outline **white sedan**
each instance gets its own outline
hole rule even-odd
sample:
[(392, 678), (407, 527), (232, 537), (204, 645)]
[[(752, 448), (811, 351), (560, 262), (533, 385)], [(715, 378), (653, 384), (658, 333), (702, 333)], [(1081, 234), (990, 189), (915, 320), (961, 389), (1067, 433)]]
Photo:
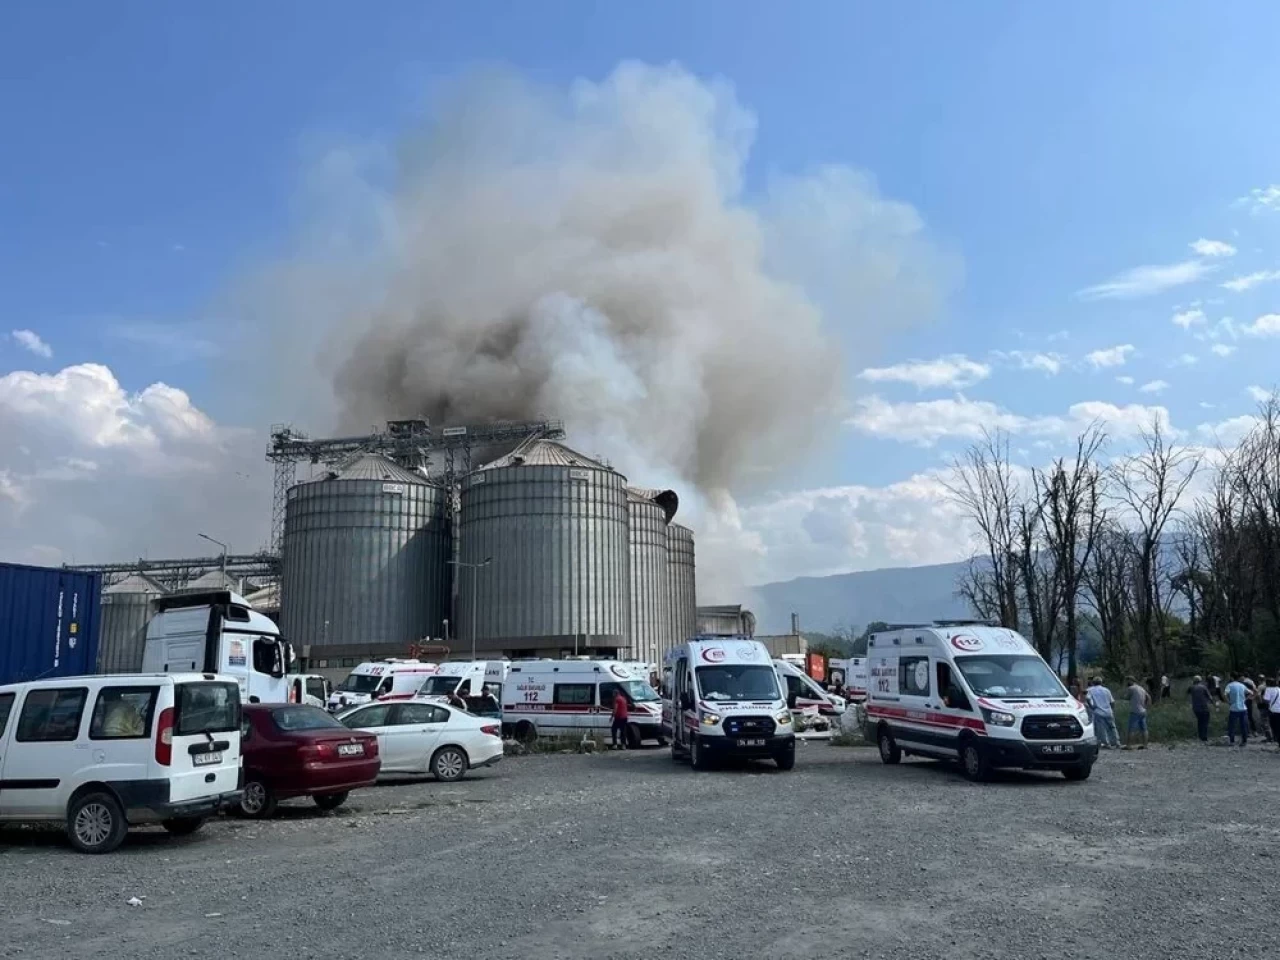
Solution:
[(430, 773), (440, 781), (449, 782), (460, 780), (469, 769), (491, 766), (503, 758), (500, 721), (476, 717), (448, 706), (420, 699), (364, 704), (341, 714), (336, 718), (349, 728), (367, 731), (377, 736), (382, 764), (379, 777), (404, 776)]

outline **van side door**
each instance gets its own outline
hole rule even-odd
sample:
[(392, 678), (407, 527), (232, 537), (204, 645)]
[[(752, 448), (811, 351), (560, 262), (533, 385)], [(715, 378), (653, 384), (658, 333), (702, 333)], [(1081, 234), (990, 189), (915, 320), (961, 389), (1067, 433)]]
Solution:
[(941, 731), (950, 738), (945, 747), (959, 757), (959, 737), (968, 728), (982, 734), (985, 728), (977, 711), (977, 706), (965, 691), (954, 666), (945, 658), (933, 657), (933, 665), (935, 692), (934, 704)]
[(62, 819), (70, 793), (78, 786), (79, 772), (94, 763), (88, 743), (79, 742), (89, 694), (87, 686), (60, 685), (56, 686), (28, 687), (20, 705), (14, 705), (16, 716), (10, 715), (9, 722), (14, 728), (8, 736), (3, 775), (3, 793), (0, 797), (0, 816), (38, 819)]
[(10, 718), (14, 716), (14, 708), (18, 698), (17, 692), (12, 691), (0, 693), (0, 814), (2, 814), (5, 806), (5, 792), (4, 783), (5, 757), (8, 751), (8, 745), (12, 738), (11, 734), (12, 726), (9, 722)]
[(894, 725), (895, 737), (903, 747), (937, 755), (954, 749), (954, 737), (948, 737), (937, 720), (933, 690), (931, 658), (925, 650), (909, 652), (904, 649), (898, 659), (898, 717)]
[(686, 748), (689, 741), (689, 735), (687, 723), (686, 698), (692, 694), (691, 678), (687, 658), (682, 657), (677, 660), (674, 675), (674, 686), (672, 706), (672, 740)]

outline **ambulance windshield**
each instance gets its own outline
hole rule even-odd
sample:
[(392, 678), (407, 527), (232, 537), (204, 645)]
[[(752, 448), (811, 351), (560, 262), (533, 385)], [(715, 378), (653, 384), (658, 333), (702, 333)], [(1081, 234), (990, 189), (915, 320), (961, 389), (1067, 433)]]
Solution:
[(356, 674), (352, 672), (336, 689), (340, 691), (361, 694), (370, 694), (376, 689), (383, 678), (379, 675)]
[(1064, 697), (1066, 693), (1060, 680), (1039, 657), (1027, 655), (989, 656), (957, 656), (956, 663), (975, 695), (1002, 698), (1041, 697)]
[(660, 699), (657, 694), (649, 684), (642, 681), (633, 680), (631, 681), (624, 681), (619, 684), (635, 702), (654, 702)]
[(443, 676), (437, 675), (428, 679), (419, 690), (419, 696), (446, 696), (454, 692), (460, 684), (461, 678), (457, 676)]
[(758, 665), (726, 665), (699, 667), (696, 671), (698, 685), (702, 698), (711, 701), (759, 701), (780, 699), (777, 683), (777, 676), (773, 666)]

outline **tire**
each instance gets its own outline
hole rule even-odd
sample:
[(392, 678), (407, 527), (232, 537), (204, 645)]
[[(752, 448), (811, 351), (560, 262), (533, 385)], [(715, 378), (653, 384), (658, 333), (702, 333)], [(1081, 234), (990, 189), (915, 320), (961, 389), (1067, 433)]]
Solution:
[(664, 748), (667, 746), (668, 742), (667, 738), (664, 736), (658, 736), (656, 739), (657, 746), (660, 748)]
[(641, 748), (642, 744), (642, 738), (638, 727), (633, 724), (628, 724), (626, 731), (626, 735), (625, 740), (627, 748), (631, 750), (637, 750)]
[(436, 751), (431, 760), (430, 767), (432, 773), (439, 782), (456, 782), (464, 777), (468, 768), (468, 760), (466, 754), (459, 747), (447, 746)]
[(343, 805), (349, 797), (349, 792), (345, 791), (342, 792), (317, 795), (313, 797), (313, 801), (318, 808), (323, 811), (331, 811)]
[(895, 765), (901, 761), (902, 753), (887, 727), (881, 727), (877, 738), (880, 756), (883, 763), (887, 765)]
[(113, 795), (105, 792), (91, 792), (76, 798), (68, 808), (66, 828), (70, 842), (75, 849), (86, 854), (105, 854), (116, 850), (124, 841), (128, 828), (123, 810)]
[(1087, 764), (1074, 767), (1063, 768), (1062, 772), (1065, 778), (1070, 781), (1079, 782), (1089, 779), (1092, 769), (1093, 764)]
[(529, 744), (534, 742), (537, 738), (537, 731), (534, 725), (528, 721), (521, 721), (516, 724), (514, 732), (516, 740), (524, 744)]
[(243, 816), (250, 819), (267, 819), (274, 815), (278, 806), (278, 800), (268, 785), (261, 779), (254, 777), (249, 777), (245, 783), (242, 796), (237, 808), (239, 813)]
[(975, 739), (970, 738), (961, 745), (960, 754), (960, 760), (961, 770), (966, 779), (972, 782), (985, 782), (990, 776), (990, 767)]
[(774, 756), (775, 763), (780, 771), (789, 771), (794, 768), (796, 759), (796, 751), (794, 745)]
[(186, 817), (182, 818), (175, 818), (162, 821), (162, 825), (169, 834), (176, 837), (190, 836), (200, 830), (206, 822), (206, 817)]
[(710, 765), (709, 761), (710, 759), (703, 748), (699, 746), (699, 741), (696, 735), (691, 739), (689, 751), (690, 761), (693, 770), (698, 771), (704, 771), (708, 769)]

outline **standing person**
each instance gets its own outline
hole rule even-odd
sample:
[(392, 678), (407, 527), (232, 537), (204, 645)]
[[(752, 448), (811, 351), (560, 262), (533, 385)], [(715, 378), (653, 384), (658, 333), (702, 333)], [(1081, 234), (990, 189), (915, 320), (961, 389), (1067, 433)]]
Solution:
[(1163, 700), (1171, 698), (1171, 683), (1170, 678), (1166, 675), (1162, 675), (1161, 679), (1160, 698)]
[(1256, 737), (1258, 733), (1258, 721), (1256, 715), (1256, 704), (1258, 700), (1258, 691), (1255, 682), (1245, 674), (1240, 678), (1247, 690), (1246, 699), (1246, 713), (1250, 733)]
[(1210, 691), (1215, 700), (1222, 700), (1221, 678), (1217, 675), (1211, 675), (1208, 684)]
[(1093, 712), (1095, 731), (1102, 748), (1120, 748), (1120, 742), (1114, 716), (1114, 702), (1111, 692), (1102, 683), (1101, 679), (1095, 676), (1091, 679), (1086, 698)]
[(619, 688), (615, 690), (612, 708), (612, 722), (611, 727), (612, 745), (614, 749), (626, 749), (626, 741), (629, 716), (629, 707), (627, 695)]
[(1247, 744), (1248, 732), (1248, 718), (1247, 707), (1248, 689), (1242, 681), (1241, 675), (1238, 671), (1233, 674), (1232, 682), (1228, 683), (1224, 691), (1229, 708), (1228, 725), (1228, 738), (1230, 745), (1234, 746), (1236, 733), (1238, 730), (1241, 740), (1240, 747), (1244, 748)]
[(1268, 695), (1270, 690), (1274, 684), (1274, 678), (1260, 676), (1257, 680), (1256, 706), (1258, 713), (1258, 720), (1265, 742), (1272, 742), (1274, 738), (1270, 716), (1270, 708), (1271, 700)]
[(1126, 690), (1130, 706), (1126, 739), (1126, 747), (1132, 747), (1136, 733), (1141, 735), (1141, 743), (1138, 749), (1146, 749), (1148, 742), (1147, 710), (1151, 704), (1151, 698), (1148, 692), (1133, 676), (1126, 678)]
[(1189, 691), (1192, 710), (1196, 720), (1198, 737), (1202, 743), (1207, 744), (1208, 740), (1210, 717), (1210, 711), (1214, 704), (1211, 692), (1201, 676), (1196, 675)]

